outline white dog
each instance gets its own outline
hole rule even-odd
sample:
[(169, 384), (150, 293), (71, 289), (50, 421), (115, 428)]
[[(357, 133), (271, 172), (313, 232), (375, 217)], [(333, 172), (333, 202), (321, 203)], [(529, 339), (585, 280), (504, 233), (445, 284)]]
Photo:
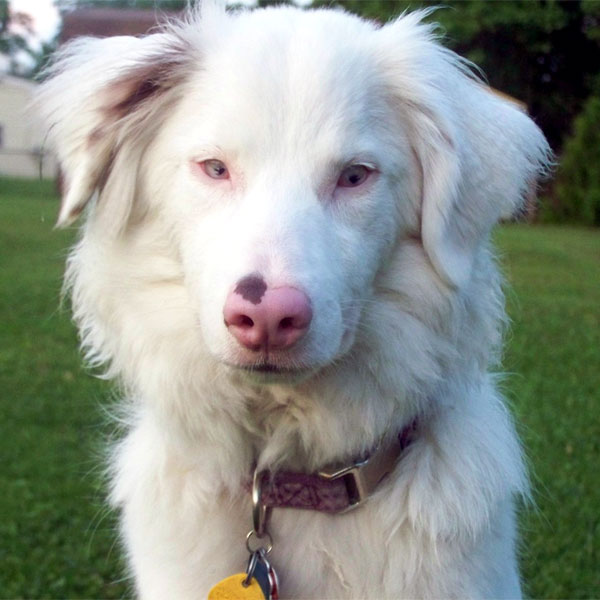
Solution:
[[(504, 315), (501, 281), (488, 240), (492, 225), (518, 207), (549, 159), (544, 135), (523, 112), (488, 91), (459, 57), (438, 45), (422, 13), (409, 14), (381, 27), (340, 11), (279, 8), (231, 13), (208, 6), (148, 37), (76, 40), (62, 52), (38, 100), (68, 183), (57, 224), (70, 225), (86, 206), (85, 226), (68, 262), (67, 280), (87, 359), (121, 381), (128, 403), (128, 433), (112, 454), (112, 502), (122, 510), (122, 533), (140, 598), (199, 599), (216, 583), (246, 568), (246, 534), (261, 568), (278, 570), (280, 598), (518, 598), (514, 496), (527, 492), (527, 480), (516, 434), (489, 369), (498, 358)], [(347, 469), (345, 476), (331, 479), (331, 464)], [(255, 466), (257, 474), (253, 504), (250, 492)], [(367, 466), (351, 470), (368, 455)]]

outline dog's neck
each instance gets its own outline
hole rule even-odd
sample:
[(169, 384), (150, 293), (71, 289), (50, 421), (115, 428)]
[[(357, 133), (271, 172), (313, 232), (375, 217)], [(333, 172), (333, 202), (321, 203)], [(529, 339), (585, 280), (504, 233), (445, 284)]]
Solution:
[(352, 461), (371, 452), (374, 448), (395, 438), (404, 427), (410, 424), (423, 407), (396, 395), (382, 394), (375, 397), (366, 394), (373, 386), (365, 383), (366, 376), (360, 373), (352, 374), (339, 370), (325, 372), (316, 379), (297, 386), (266, 386), (246, 389), (246, 412), (240, 424), (245, 430), (252, 445), (253, 458), (260, 468), (275, 470), (283, 469), (308, 473), (318, 471), (328, 464)]

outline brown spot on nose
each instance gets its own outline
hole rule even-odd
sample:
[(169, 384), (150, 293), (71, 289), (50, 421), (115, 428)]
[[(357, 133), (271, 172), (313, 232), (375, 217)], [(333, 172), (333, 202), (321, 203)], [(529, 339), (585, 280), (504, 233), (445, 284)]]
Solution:
[(248, 275), (240, 280), (235, 287), (234, 292), (241, 295), (246, 300), (256, 305), (260, 303), (267, 288), (265, 281), (259, 275)]

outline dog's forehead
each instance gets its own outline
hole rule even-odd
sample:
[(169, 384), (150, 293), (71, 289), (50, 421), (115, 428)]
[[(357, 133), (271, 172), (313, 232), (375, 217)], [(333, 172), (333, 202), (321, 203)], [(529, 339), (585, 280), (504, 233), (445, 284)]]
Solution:
[[(279, 139), (287, 149), (296, 144), (307, 144), (325, 135), (345, 143), (349, 134), (356, 136), (362, 130), (373, 130), (372, 122), (382, 110), (379, 74), (370, 44), (373, 27), (348, 15), (296, 11), (257, 11), (226, 32), (217, 44), (207, 49), (194, 86), (200, 119), (219, 130), (219, 136), (230, 135), (232, 144), (239, 145), (241, 136), (247, 140), (246, 146), (252, 145), (252, 141), (264, 149), (266, 140), (271, 147)], [(218, 143), (228, 144), (222, 136)]]

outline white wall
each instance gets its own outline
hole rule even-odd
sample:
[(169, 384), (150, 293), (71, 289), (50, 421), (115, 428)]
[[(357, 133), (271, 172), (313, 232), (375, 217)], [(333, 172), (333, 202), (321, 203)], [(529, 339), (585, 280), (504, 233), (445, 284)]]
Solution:
[[(44, 144), (45, 132), (34, 125), (34, 121), (27, 109), (37, 85), (30, 81), (11, 76), (0, 76), (0, 175), (27, 177), (39, 177), (41, 154)], [(52, 156), (46, 151), (43, 156), (43, 176), (48, 178), (56, 176), (56, 164)]]

